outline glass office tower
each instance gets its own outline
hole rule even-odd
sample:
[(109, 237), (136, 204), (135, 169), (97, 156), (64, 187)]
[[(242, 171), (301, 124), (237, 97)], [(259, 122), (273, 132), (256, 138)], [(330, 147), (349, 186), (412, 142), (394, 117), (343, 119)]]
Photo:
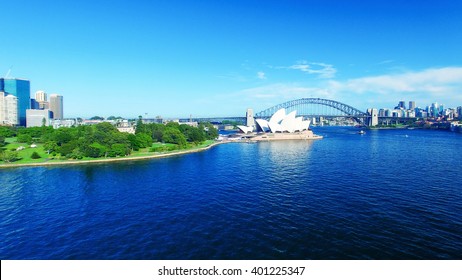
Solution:
[(26, 110), (30, 108), (31, 104), (30, 97), (30, 81), (28, 80), (8, 78), (0, 78), (0, 91), (4, 91), (5, 93), (10, 94), (17, 97), (18, 101), (18, 106), (19, 126), (26, 126)]

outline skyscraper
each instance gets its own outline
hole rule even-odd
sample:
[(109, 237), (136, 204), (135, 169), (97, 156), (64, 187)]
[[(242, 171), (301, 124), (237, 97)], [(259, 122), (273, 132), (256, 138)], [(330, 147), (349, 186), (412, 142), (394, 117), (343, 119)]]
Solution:
[(16, 96), (18, 105), (18, 110), (17, 114), (19, 119), (19, 125), (24, 126), (26, 125), (26, 110), (29, 109), (31, 104), (30, 99), (30, 81), (21, 79), (5, 78), (0, 78), (0, 91), (5, 92), (4, 94)]
[(46, 92), (42, 91), (37, 91), (35, 94), (35, 100), (38, 102), (43, 102), (47, 101), (47, 96)]
[(415, 110), (416, 106), (415, 101), (409, 101), (409, 110)]
[(433, 103), (432, 103), (431, 107), (430, 111), (431, 109), (431, 116), (436, 117), (438, 117), (439, 113), (439, 107), (437, 102)]
[(50, 97), (49, 106), (50, 111), (54, 112), (53, 113), (53, 119), (63, 119), (63, 96), (56, 94), (52, 94), (48, 97)]
[(0, 125), (17, 125), (19, 124), (18, 113), (18, 100), (16, 96), (6, 94), (5, 92), (0, 92)]
[(34, 109), (49, 109), (49, 103), (47, 100), (47, 95), (45, 91), (37, 91), (35, 94), (35, 99), (38, 105), (37, 108), (31, 108)]

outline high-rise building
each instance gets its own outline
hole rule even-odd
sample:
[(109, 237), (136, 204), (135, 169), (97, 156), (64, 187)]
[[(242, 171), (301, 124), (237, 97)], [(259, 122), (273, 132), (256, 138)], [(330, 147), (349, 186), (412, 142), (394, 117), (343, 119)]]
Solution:
[(47, 101), (47, 95), (45, 91), (37, 91), (35, 94), (35, 100), (38, 102), (43, 102)]
[(19, 123), (18, 112), (18, 98), (15, 96), (4, 93), (6, 92), (0, 91), (0, 125), (18, 125)]
[(399, 101), (399, 103), (396, 109), (406, 109), (405, 105), (405, 101)]
[(19, 125), (24, 126), (26, 125), (26, 110), (30, 108), (31, 104), (30, 99), (30, 81), (22, 79), (6, 78), (0, 78), (0, 91), (4, 92), (8, 95), (12, 95), (17, 98), (18, 108), (17, 114), (19, 119)]
[(445, 113), (444, 112), (444, 104), (441, 104), (438, 109), (438, 113), (441, 114)]
[(416, 106), (415, 101), (409, 101), (409, 110), (415, 110)]
[(29, 108), (34, 109), (39, 109), (39, 103), (35, 100), (37, 99), (30, 99), (31, 101), (31, 107)]
[(49, 102), (49, 108), (53, 113), (53, 119), (63, 119), (63, 96), (56, 94), (52, 94), (48, 97), (50, 97)]
[(437, 102), (433, 103), (431, 104), (433, 105), (431, 105), (429, 114), (433, 117), (438, 117), (439, 113), (439, 107)]

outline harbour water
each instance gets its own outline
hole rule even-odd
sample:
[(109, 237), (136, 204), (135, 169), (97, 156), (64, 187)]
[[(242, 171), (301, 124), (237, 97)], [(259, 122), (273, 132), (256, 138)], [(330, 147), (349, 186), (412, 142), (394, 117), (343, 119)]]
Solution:
[(352, 127), (313, 128), (315, 133), (325, 137), (321, 140), (222, 144), (203, 152), (168, 158), (129, 162), (53, 167), (32, 167), (0, 170), (0, 259), (462, 259), (462, 134), (443, 131), (411, 130), (391, 130), (369, 131), (362, 136)]

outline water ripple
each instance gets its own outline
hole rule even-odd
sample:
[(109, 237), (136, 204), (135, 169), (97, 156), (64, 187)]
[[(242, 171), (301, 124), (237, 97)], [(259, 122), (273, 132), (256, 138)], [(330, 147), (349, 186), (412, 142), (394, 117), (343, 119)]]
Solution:
[(221, 145), (202, 153), (148, 161), (64, 167), (0, 170), (0, 237), (2, 241), (0, 255), (1, 259), (462, 259), (462, 187), (456, 183), (462, 181), (461, 162), (453, 155), (461, 153), (460, 137), (449, 137), (447, 133), (420, 131), (373, 131), (359, 138), (351, 128), (326, 128), (319, 132), (329, 136), (319, 142), (295, 141)]

